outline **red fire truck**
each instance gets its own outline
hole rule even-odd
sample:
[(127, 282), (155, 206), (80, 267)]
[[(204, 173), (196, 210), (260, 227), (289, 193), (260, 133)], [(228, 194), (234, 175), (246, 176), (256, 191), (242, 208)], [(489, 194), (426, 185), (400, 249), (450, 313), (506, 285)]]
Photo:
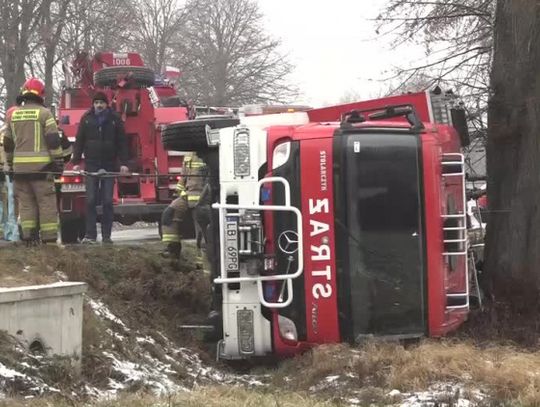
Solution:
[[(129, 148), (128, 168), (133, 175), (119, 178), (114, 191), (115, 219), (129, 225), (138, 220), (153, 222), (159, 220), (161, 212), (171, 200), (175, 185), (182, 166), (183, 152), (164, 150), (168, 142), (174, 141), (174, 133), (169, 140), (162, 130), (163, 125), (193, 118), (192, 110), (188, 104), (179, 98), (173, 85), (164, 78), (160, 78), (149, 68), (145, 67), (139, 53), (98, 53), (92, 58), (85, 53), (80, 53), (70, 68), (65, 69), (66, 80), (61, 95), (58, 115), (60, 128), (70, 140), (74, 141), (81, 116), (92, 106), (92, 95), (99, 90), (106, 93), (114, 110), (119, 113), (124, 121)], [(61, 193), (59, 204), (62, 238), (64, 242), (74, 242), (84, 234), (84, 203), (85, 189), (83, 177), (68, 168), (60, 179)]]
[(464, 172), (464, 158), (459, 147), (466, 143), (468, 136), (463, 109), (453, 104), (453, 97), (438, 90), (288, 114), (271, 115), (252, 124), (247, 121), (235, 127), (207, 131), (208, 151), (219, 148), (219, 189), (215, 195), (213, 226), (217, 239), (210, 243), (210, 256), (215, 268), (214, 302), (222, 325), (222, 336), (218, 346), (219, 358), (238, 359), (267, 355), (287, 356), (321, 343), (359, 341), (368, 336), (407, 338), (444, 335), (458, 327), (467, 317), (469, 309), (469, 274)]

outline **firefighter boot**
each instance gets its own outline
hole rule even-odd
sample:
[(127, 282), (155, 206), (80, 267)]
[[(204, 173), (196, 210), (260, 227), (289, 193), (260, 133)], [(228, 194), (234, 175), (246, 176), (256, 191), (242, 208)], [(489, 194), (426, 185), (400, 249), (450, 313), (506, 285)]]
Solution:
[(168, 258), (174, 260), (178, 260), (180, 257), (182, 247), (180, 242), (168, 242), (167, 246), (163, 252), (161, 254), (164, 258)]

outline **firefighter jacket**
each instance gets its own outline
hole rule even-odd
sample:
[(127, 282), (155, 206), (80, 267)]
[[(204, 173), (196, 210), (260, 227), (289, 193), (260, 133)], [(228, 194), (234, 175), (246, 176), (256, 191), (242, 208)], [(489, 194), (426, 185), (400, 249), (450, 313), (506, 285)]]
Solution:
[(184, 157), (182, 172), (182, 177), (177, 186), (177, 191), (180, 196), (186, 196), (190, 208), (195, 207), (199, 201), (201, 194), (206, 183), (207, 173), (207, 167), (203, 160), (195, 154)]
[(62, 158), (62, 150), (56, 122), (50, 110), (41, 105), (34, 102), (29, 101), (23, 106), (14, 108), (6, 118), (6, 130), (4, 138), (4, 149), (9, 166), (13, 168), (15, 173), (31, 173), (45, 171), (55, 171), (56, 167), (54, 161)]
[(96, 171), (100, 169), (113, 172), (118, 170), (120, 165), (126, 165), (128, 158), (128, 147), (123, 123), (120, 117), (108, 107), (103, 113), (96, 114), (93, 107), (82, 116), (74, 144), (72, 162), (77, 165), (81, 162), (82, 156), (84, 153), (85, 161), (85, 169), (88, 171)]

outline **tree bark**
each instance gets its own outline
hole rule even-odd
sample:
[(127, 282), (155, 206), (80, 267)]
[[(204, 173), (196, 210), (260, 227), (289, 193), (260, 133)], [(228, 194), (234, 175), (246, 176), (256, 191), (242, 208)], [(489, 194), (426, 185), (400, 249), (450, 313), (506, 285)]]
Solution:
[(489, 103), (487, 157), (489, 217), (486, 244), (486, 269), (494, 296), (498, 300), (506, 300), (520, 311), (537, 309), (540, 290), (540, 2), (536, 0), (498, 0), (496, 12), (493, 66), (491, 76), (492, 97)]

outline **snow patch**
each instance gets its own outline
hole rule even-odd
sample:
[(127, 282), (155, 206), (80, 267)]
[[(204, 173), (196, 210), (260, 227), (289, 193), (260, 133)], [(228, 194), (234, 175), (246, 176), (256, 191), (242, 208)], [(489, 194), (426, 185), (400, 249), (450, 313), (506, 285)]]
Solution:
[(100, 301), (88, 298), (88, 303), (95, 313), (99, 316), (105, 319), (115, 323), (119, 325), (123, 328), (125, 332), (129, 332), (130, 330), (123, 322), (120, 318), (116, 317), (108, 308), (107, 306)]

